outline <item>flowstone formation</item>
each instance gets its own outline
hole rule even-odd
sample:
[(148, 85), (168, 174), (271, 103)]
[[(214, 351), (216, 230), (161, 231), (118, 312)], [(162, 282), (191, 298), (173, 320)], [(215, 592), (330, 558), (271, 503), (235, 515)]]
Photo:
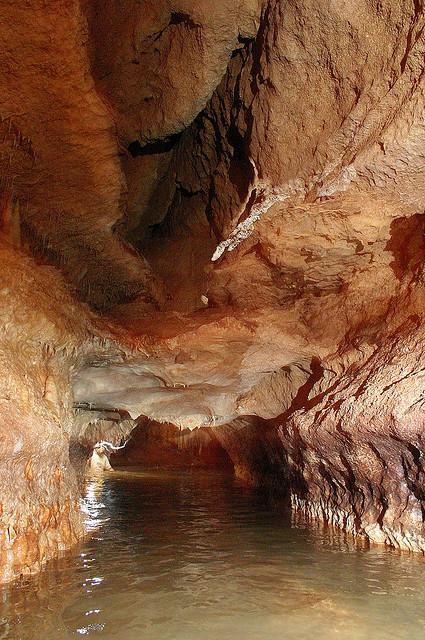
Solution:
[(175, 429), (193, 429), (178, 455), (185, 465), (204, 451), (206, 464), (227, 462), (244, 481), (280, 487), (298, 510), (374, 540), (413, 550), (425, 551), (423, 452), (425, 409), (423, 351), (425, 229), (424, 132), (425, 11), (421, 1), (244, 0), (209, 3), (199, 0), (31, 0), (23, 6), (9, 0), (0, 7), (0, 31), (4, 64), (0, 71), (1, 380), (1, 563), (3, 580), (30, 571), (84, 535), (78, 493), (86, 461), (97, 441), (122, 443), (138, 423), (129, 457), (155, 460), (155, 433), (168, 461), (175, 455)]

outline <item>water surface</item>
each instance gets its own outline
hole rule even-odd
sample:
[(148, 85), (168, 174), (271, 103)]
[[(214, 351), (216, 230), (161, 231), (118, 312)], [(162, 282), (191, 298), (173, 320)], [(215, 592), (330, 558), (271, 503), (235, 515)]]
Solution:
[(0, 639), (27, 640), (60, 640), (72, 638), (94, 638), (128, 640), (330, 640), (337, 638), (348, 640), (425, 639), (425, 574), (423, 557), (376, 548), (367, 549), (342, 535), (292, 524), (285, 513), (263, 495), (240, 485), (229, 475), (202, 472), (156, 473), (132, 470), (119, 472), (102, 480), (90, 480), (87, 484), (86, 509), (91, 525), (98, 527), (92, 538), (60, 559), (50, 563), (40, 575), (0, 589)]

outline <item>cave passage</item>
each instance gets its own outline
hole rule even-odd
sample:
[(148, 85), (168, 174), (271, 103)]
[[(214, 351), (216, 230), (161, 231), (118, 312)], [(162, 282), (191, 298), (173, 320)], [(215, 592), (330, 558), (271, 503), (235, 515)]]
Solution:
[(425, 0), (0, 0), (0, 529), (0, 634), (0, 640), (79, 637), (237, 640), (285, 638), (423, 638), (425, 592), (420, 579), (425, 550)]
[(423, 563), (410, 556), (367, 546), (338, 530), (310, 527), (301, 519), (291, 519), (289, 512), (263, 492), (239, 484), (231, 473), (217, 470), (142, 471), (121, 468), (113, 474), (88, 480), (85, 489), (84, 507), (88, 525), (93, 531), (92, 537), (74, 551), (50, 563), (41, 574), (11, 587), (0, 588), (1, 608), (0, 620), (7, 638), (57, 640), (79, 637), (136, 640), (228, 640), (241, 639), (296, 640), (303, 638), (359, 640), (365, 638), (387, 640), (392, 637), (414, 640), (423, 639), (425, 596), (423, 590)]

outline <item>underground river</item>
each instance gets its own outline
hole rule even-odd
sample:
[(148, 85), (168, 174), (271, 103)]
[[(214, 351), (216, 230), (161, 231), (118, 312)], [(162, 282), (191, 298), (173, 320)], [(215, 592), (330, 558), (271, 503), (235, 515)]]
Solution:
[(294, 522), (282, 506), (256, 490), (243, 487), (231, 474), (204, 472), (154, 472), (131, 468), (87, 480), (84, 507), (93, 535), (78, 547), (49, 563), (39, 575), (0, 588), (0, 638), (18, 640), (60, 640), (79, 637), (128, 640), (280, 640), (305, 639), (386, 640), (390, 638), (418, 640), (425, 636), (425, 592), (423, 588), (424, 559), (418, 554), (407, 554), (379, 547), (372, 548), (339, 532), (309, 527), (301, 522)]

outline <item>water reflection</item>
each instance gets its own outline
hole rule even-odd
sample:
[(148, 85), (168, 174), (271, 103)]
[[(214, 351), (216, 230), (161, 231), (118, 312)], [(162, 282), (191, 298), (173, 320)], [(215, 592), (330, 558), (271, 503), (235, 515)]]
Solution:
[(92, 474), (87, 478), (85, 494), (80, 502), (80, 504), (82, 511), (85, 515), (85, 523), (87, 531), (90, 532), (97, 530), (102, 525), (106, 523), (110, 516), (110, 515), (105, 509), (105, 505), (102, 501), (102, 492), (104, 487), (105, 477), (105, 473)]
[(380, 549), (369, 549), (341, 533), (309, 528), (300, 520), (293, 522), (262, 495), (240, 486), (230, 476), (198, 472), (174, 475), (123, 472), (88, 481), (84, 507), (94, 536), (78, 549), (51, 563), (39, 576), (0, 590), (2, 631), (0, 637), (16, 640), (55, 639), (86, 637), (127, 640), (219, 640), (262, 640), (342, 638), (349, 640), (401, 638), (422, 639), (425, 633), (425, 601), (422, 558)]

